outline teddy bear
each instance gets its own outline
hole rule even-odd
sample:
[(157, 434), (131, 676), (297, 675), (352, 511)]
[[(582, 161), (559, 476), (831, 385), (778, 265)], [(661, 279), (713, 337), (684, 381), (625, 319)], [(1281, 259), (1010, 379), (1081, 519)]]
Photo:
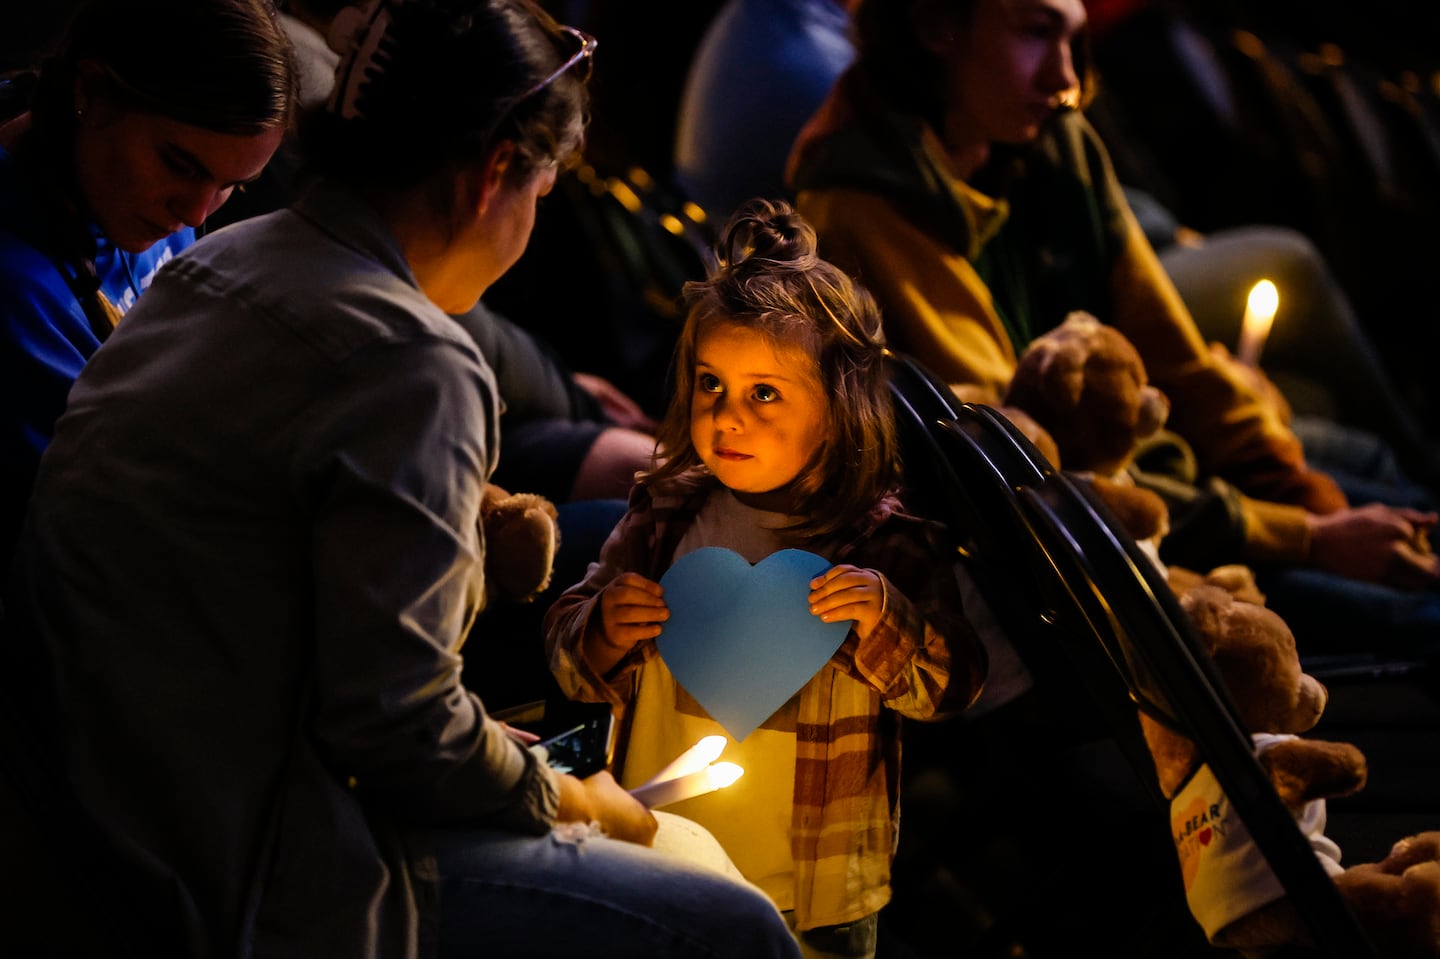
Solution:
[(485, 542), (485, 561), (486, 603), (496, 600), (520, 603), (531, 601), (548, 587), (559, 540), (558, 515), (556, 508), (547, 498), (535, 493), (512, 493), (493, 483), (487, 483), (482, 496), (479, 523)]
[[(1324, 834), (1326, 798), (1353, 794), (1364, 787), (1368, 772), (1365, 756), (1353, 744), (1304, 738), (1319, 720), (1329, 699), (1324, 685), (1303, 671), (1292, 632), (1274, 610), (1239, 599), (1220, 587), (1198, 585), (1179, 599), (1256, 745), (1258, 759), (1382, 959), (1433, 959), (1440, 956), (1440, 831), (1426, 831), (1400, 840), (1382, 861), (1342, 868), (1339, 847)], [(1255, 957), (1284, 946), (1308, 944), (1308, 932), (1221, 791), (1190, 740), (1142, 711), (1139, 718), (1163, 794), (1171, 801), (1172, 828), (1190, 907), (1213, 944)]]
[(1084, 477), (1139, 544), (1156, 545), (1168, 530), (1168, 510), (1159, 495), (1134, 485), (1125, 473), (1138, 443), (1161, 429), (1170, 411), (1167, 397), (1148, 382), (1143, 361), (1129, 340), (1113, 327), (1100, 323), (1092, 314), (1078, 311), (1070, 313), (1058, 327), (1034, 339), (1022, 353), (999, 407), (1054, 464)]
[(1132, 459), (1137, 443), (1160, 430), (1169, 415), (1169, 399), (1149, 382), (1144, 363), (1136, 348), (1119, 330), (1082, 311), (1074, 311), (1055, 328), (1035, 338), (1022, 353), (1003, 399), (1004, 405), (1021, 408), (1050, 433), (1068, 470), (1087, 470), (1108, 478), (1121, 474)]
[(1149, 383), (1143, 360), (1127, 336), (1086, 312), (1074, 311), (1058, 326), (1034, 339), (1022, 353), (999, 408), (1055, 467), (1062, 467), (1087, 481), (1119, 522), (1156, 564), (1177, 594), (1203, 583), (1219, 586), (1256, 603), (1265, 601), (1248, 566), (1227, 563), (1203, 573), (1161, 562), (1158, 544), (1170, 530), (1168, 505), (1157, 493), (1135, 484), (1127, 470), (1140, 443), (1160, 433), (1169, 415), (1169, 401), (1162, 391)]

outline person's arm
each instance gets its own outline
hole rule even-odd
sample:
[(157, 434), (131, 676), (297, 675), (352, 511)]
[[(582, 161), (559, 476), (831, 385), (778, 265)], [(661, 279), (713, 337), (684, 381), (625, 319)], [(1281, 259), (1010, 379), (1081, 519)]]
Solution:
[(435, 340), (404, 345), (381, 344), (354, 353), (337, 370), (325, 400), (308, 416), (293, 481), (310, 517), (315, 645), (313, 735), (337, 775), (353, 778), (357, 788), (423, 822), (477, 821), (531, 833), (544, 832), (557, 818), (560, 785), (542, 761), (515, 741), (460, 682), (460, 644), (472, 624), (483, 588), (483, 559), (476, 525), (483, 482), (489, 471), (495, 413), (481, 369), (472, 355), (448, 342)]
[(591, 373), (576, 372), (571, 375), (574, 383), (597, 403), (607, 419), (616, 426), (647, 433), (654, 434), (660, 425), (635, 400), (623, 392), (607, 379)]
[(0, 257), (6, 260), (0, 271), (0, 399), (0, 499), (0, 569), (4, 568), (16, 540), (41, 457), (65, 408), (69, 390), (89, 356), (98, 345), (78, 304), (56, 275), (52, 286), (39, 278), (54, 272), (39, 256), (11, 259), (4, 240), (0, 237)]
[(1440, 589), (1440, 559), (1430, 546), (1430, 534), (1437, 522), (1437, 513), (1371, 503), (1322, 516), (1309, 515), (1311, 565), (1355, 579), (1386, 584), (1399, 589), (1420, 591)]
[(1440, 584), (1440, 558), (1432, 551), (1428, 537), (1437, 520), (1436, 514), (1374, 503), (1320, 515), (1298, 506), (1259, 500), (1245, 495), (1223, 480), (1211, 476), (1198, 483), (1141, 470), (1132, 473), (1141, 485), (1162, 495), (1170, 512), (1170, 527), (1161, 548), (1167, 562), (1199, 570), (1236, 562), (1304, 567), (1409, 590), (1436, 589)]
[(568, 774), (557, 774), (560, 797), (557, 818), (558, 822), (596, 822), (608, 836), (648, 846), (653, 843), (659, 824), (652, 812), (616, 782), (609, 770), (602, 770), (582, 780)]
[(584, 579), (561, 594), (545, 615), (543, 626), (545, 644), (551, 670), (563, 692), (571, 698), (592, 701), (606, 701), (617, 707), (625, 706), (632, 691), (634, 671), (647, 657), (655, 654), (654, 641), (635, 643), (629, 651), (606, 658), (593, 649), (602, 618), (601, 597), (606, 588), (624, 574), (649, 570), (653, 564), (647, 551), (654, 548), (656, 532), (648, 489), (640, 483), (632, 491), (628, 510), (602, 548), (597, 562), (592, 563)]
[(896, 517), (845, 560), (857, 566), (880, 567), (885, 594), (883, 609), (874, 628), (867, 633), (853, 629), (830, 663), (877, 690), (888, 708), (914, 719), (933, 719), (962, 710), (979, 696), (988, 670), (988, 655), (974, 627), (967, 619), (956, 576), (940, 574), (955, 560), (933, 544), (922, 521)]
[(519, 324), (480, 301), (471, 310), (453, 317), (470, 335), (495, 374), (498, 391), (505, 405), (505, 417), (510, 421), (556, 418), (567, 420), (604, 420), (604, 415), (599, 403), (575, 382), (571, 371), (550, 346)]
[(78, 302), (48, 262), (0, 236), (0, 366), (0, 391), (5, 398), (3, 452), (7, 463), (14, 457), (38, 461), (64, 408), (71, 385), (99, 345)]
[(1095, 156), (1092, 166), (1099, 197), (1112, 206), (1110, 212), (1121, 235), (1109, 278), (1114, 306), (1108, 321), (1130, 338), (1142, 356), (1151, 382), (1165, 392), (1172, 405), (1167, 427), (1185, 437), (1194, 448), (1203, 470), (1228, 480), (1252, 497), (1303, 506), (1314, 513), (1329, 513), (1348, 504), (1333, 478), (1307, 466), (1300, 442), (1270, 398), (1223, 357), (1211, 351), (1142, 230), (1092, 133), (1088, 146)]

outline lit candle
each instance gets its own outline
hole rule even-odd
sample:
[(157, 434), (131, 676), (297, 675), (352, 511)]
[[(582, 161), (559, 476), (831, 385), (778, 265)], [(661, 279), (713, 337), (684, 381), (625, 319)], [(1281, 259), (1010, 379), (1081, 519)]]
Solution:
[(730, 785), (743, 774), (743, 768), (731, 762), (720, 762), (689, 773), (661, 781), (653, 781), (631, 790), (631, 794), (649, 808), (656, 808), (683, 800), (707, 794)]
[(641, 788), (687, 775), (703, 769), (718, 759), (726, 744), (726, 737), (719, 735), (713, 735), (704, 737), (659, 771), (643, 784)]
[(1261, 351), (1270, 331), (1278, 306), (1278, 293), (1274, 284), (1269, 279), (1262, 279), (1254, 285), (1248, 296), (1236, 356), (1239, 361), (1253, 367), (1258, 366)]

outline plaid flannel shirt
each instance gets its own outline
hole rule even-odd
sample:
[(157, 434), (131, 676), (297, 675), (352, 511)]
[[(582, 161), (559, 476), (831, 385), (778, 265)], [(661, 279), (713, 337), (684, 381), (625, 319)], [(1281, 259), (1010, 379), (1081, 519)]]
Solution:
[[(890, 897), (889, 877), (898, 825), (901, 717), (928, 721), (957, 713), (977, 698), (988, 666), (983, 644), (965, 615), (953, 568), (954, 557), (938, 523), (904, 513), (897, 498), (887, 495), (861, 522), (838, 538), (834, 561), (879, 570), (886, 581), (886, 608), (880, 624), (863, 643), (853, 629), (827, 665), (800, 691), (792, 830), (797, 925), (804, 928), (848, 922), (876, 912)], [(718, 482), (697, 471), (660, 490), (639, 482), (632, 492), (629, 509), (583, 580), (563, 593), (545, 616), (545, 633), (551, 668), (565, 694), (575, 699), (611, 702), (622, 729), (616, 762), (622, 764), (627, 710), (638, 687), (638, 672), (658, 654), (654, 641), (641, 642), (604, 677), (590, 668), (579, 649), (589, 618), (598, 612), (598, 592), (623, 572), (634, 571), (658, 581), (673, 560), (675, 547)]]

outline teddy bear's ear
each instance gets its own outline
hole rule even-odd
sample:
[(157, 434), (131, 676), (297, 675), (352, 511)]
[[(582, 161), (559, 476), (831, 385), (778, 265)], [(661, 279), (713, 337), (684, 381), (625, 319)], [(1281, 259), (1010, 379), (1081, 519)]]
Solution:
[(1081, 310), (1074, 310), (1068, 313), (1057, 329), (1063, 330), (1069, 335), (1090, 338), (1094, 337), (1104, 325), (1097, 317), (1087, 311)]
[(1244, 564), (1232, 563), (1215, 567), (1203, 576), (1204, 582), (1223, 589), (1237, 600), (1263, 606), (1266, 602), (1266, 596), (1260, 589), (1252, 568)]
[(1147, 384), (1140, 389), (1140, 402), (1135, 431), (1138, 438), (1146, 438), (1160, 430), (1168, 419), (1170, 408), (1168, 397), (1156, 387)]
[(1075, 339), (1067, 338), (1036, 340), (1032, 347), (1039, 391), (1048, 406), (1053, 409), (1069, 410), (1078, 406), (1085, 386), (1085, 347)]
[(1213, 654), (1216, 649), (1216, 639), (1225, 630), (1224, 611), (1233, 601), (1231, 594), (1217, 586), (1201, 583), (1193, 586), (1180, 596), (1180, 604), (1193, 623), (1197, 635), (1203, 642), (1207, 650)]

